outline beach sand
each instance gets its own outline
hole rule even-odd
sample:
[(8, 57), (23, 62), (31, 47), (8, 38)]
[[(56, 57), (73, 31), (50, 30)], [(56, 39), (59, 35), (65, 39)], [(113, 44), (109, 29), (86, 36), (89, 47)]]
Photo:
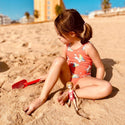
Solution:
[(26, 113), (22, 110), (36, 98), (40, 95), (44, 82), (31, 85), (23, 89), (16, 89), (12, 90), (12, 84), (20, 80), (25, 79), (29, 81), (40, 78), (42, 75), (47, 73), (54, 59), (61, 54), (63, 47), (62, 43), (58, 39), (55, 31), (53, 22), (40, 23), (36, 24), (0, 26), (0, 31), (0, 125), (64, 125), (125, 125), (125, 65), (125, 57), (124, 59), (125, 51), (125, 16), (117, 16), (113, 17), (97, 18), (91, 19), (85, 18), (85, 21), (89, 23), (93, 28), (93, 38), (90, 40), (95, 46), (99, 52), (105, 67), (106, 73), (105, 79), (111, 82), (113, 88), (113, 92), (109, 97), (102, 99), (98, 100), (94, 100), (82, 99), (80, 105), (80, 112), (88, 115), (89, 120), (81, 116), (77, 115), (72, 105), (69, 109), (68, 107), (59, 105), (57, 101), (57, 96), (58, 92), (63, 86), (59, 80), (51, 92), (49, 97), (45, 104), (40, 107), (30, 116), (25, 114)]

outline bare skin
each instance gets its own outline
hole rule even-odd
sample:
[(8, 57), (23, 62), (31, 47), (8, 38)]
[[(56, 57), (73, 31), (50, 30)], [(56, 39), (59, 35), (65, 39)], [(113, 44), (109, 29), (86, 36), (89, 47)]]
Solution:
[(59, 77), (60, 76), (61, 76), (61, 80), (62, 80), (64, 84), (69, 81), (70, 81), (70, 79), (71, 77), (69, 68), (64, 58), (62, 57), (57, 57), (53, 63), (48, 74), (44, 84), (43, 89), (39, 98), (38, 98), (34, 101), (25, 109), (23, 110), (29, 115), (40, 106), (46, 101), (49, 94), (53, 87), (57, 81)]
[[(80, 98), (94, 99), (98, 99), (103, 98), (109, 95), (112, 91), (112, 87), (110, 83), (106, 81), (102, 80), (104, 76), (104, 67), (102, 63), (99, 55), (97, 51), (93, 45), (89, 43), (88, 44), (85, 51), (86, 51), (86, 54), (90, 56), (97, 69), (96, 78), (90, 77), (81, 78), (81, 79), (74, 85), (79, 87), (75, 90), (77, 96)], [(57, 57), (54, 61), (47, 76), (46, 80), (41, 93), (39, 97), (34, 101), (24, 110), (28, 115), (32, 113), (34, 111), (40, 106), (47, 100), (49, 94), (53, 87), (56, 83), (59, 77), (60, 77), (63, 84), (64, 84), (65, 86), (66, 82), (70, 81), (71, 77), (71, 75), (69, 67), (66, 61), (66, 52), (64, 51), (63, 57)], [(71, 32), (71, 34), (69, 33), (65, 38), (63, 37), (59, 37), (60, 40), (65, 44), (71, 43), (72, 45), (72, 49), (76, 48), (76, 49), (80, 47), (81, 45), (78, 38), (76, 37), (75, 33)], [(59, 96), (58, 101), (63, 106), (68, 99), (68, 92), (65, 92)]]

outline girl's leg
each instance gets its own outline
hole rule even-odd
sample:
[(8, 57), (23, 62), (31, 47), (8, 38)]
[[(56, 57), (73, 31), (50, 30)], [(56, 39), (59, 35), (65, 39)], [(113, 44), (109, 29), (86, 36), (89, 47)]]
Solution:
[(93, 77), (86, 77), (81, 79), (77, 82), (76, 86), (77, 85), (80, 87), (74, 91), (76, 92), (76, 93), (78, 97), (82, 98), (93, 99), (98, 99), (103, 98), (109, 95), (112, 91), (112, 87), (110, 83), (104, 80), (97, 79)]
[(28, 106), (25, 110), (26, 113), (29, 114), (30, 114), (41, 105), (45, 102), (50, 92), (60, 76), (61, 74), (61, 78), (64, 83), (70, 80), (71, 76), (70, 71), (68, 65), (66, 61), (63, 57), (57, 57), (54, 61), (50, 69), (44, 84), (40, 97), (38, 98)]
[(48, 95), (57, 81), (60, 76), (61, 80), (63, 83), (64, 84), (69, 81), (70, 81), (71, 77), (71, 75), (69, 67), (66, 61), (63, 57), (57, 57), (54, 61), (49, 71), (48, 75), (44, 84), (43, 89), (40, 96), (40, 97), (44, 98), (49, 96)]

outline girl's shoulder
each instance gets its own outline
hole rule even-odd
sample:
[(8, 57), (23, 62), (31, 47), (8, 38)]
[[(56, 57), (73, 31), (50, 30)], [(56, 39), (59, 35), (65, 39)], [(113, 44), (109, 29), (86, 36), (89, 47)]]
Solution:
[(85, 46), (89, 46), (93, 44), (89, 41), (86, 43), (82, 45)]
[(89, 55), (93, 53), (94, 55), (94, 53), (98, 53), (97, 50), (94, 45), (90, 42), (89, 41), (86, 45), (86, 50), (85, 50), (87, 55)]
[(93, 43), (89, 41), (90, 42), (85, 43), (85, 46), (88, 47), (94, 47)]
[(93, 44), (90, 42), (89, 41), (86, 45), (86, 48), (89, 49), (95, 48)]
[(70, 44), (66, 45), (66, 49), (69, 51), (73, 51), (71, 52), (75, 51), (73, 52), (78, 51), (82, 51), (80, 50), (85, 51), (86, 55), (87, 53), (87, 51), (91, 49), (92, 47), (93, 49), (93, 44), (90, 42), (88, 42), (84, 44), (80, 44), (82, 45), (80, 46), (79, 47), (75, 49), (71, 48), (71, 45)]
[(83, 47), (84, 49), (86, 54), (88, 55), (88, 51), (89, 51), (94, 47), (92, 43), (90, 41), (88, 42), (84, 44), (83, 43)]

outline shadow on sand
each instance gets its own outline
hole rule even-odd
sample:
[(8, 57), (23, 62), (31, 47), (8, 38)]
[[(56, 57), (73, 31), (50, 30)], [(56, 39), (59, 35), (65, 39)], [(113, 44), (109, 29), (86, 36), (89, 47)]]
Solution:
[(9, 70), (9, 66), (4, 62), (0, 62), (0, 72), (4, 72), (8, 70)]
[[(106, 76), (105, 74), (104, 80), (110, 81), (112, 77), (113, 73), (113, 66), (117, 63), (112, 59), (104, 58), (106, 59), (102, 59), (103, 64), (105, 68)], [(92, 76), (95, 77), (96, 75), (96, 69), (94, 65), (92, 67)]]
[[(117, 64), (113, 59), (104, 58), (106, 59), (102, 59), (103, 64), (105, 68), (106, 76), (105, 74), (104, 80), (109, 81), (110, 81), (113, 75), (113, 67), (116, 63)], [(113, 97), (118, 93), (119, 89), (113, 86), (112, 85), (113, 89), (111, 95), (105, 98), (112, 98)], [(94, 65), (92, 67), (92, 76), (95, 77), (96, 75), (96, 69)]]

